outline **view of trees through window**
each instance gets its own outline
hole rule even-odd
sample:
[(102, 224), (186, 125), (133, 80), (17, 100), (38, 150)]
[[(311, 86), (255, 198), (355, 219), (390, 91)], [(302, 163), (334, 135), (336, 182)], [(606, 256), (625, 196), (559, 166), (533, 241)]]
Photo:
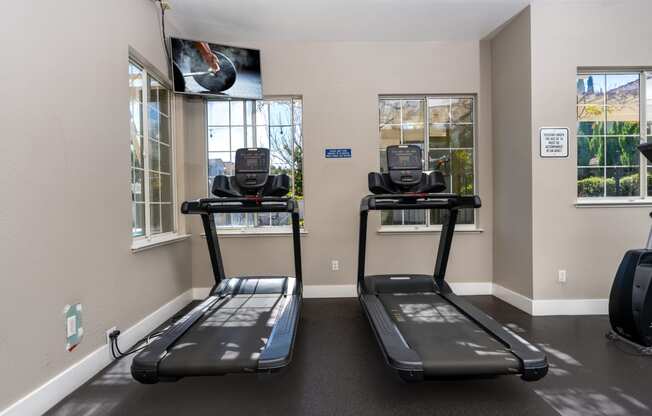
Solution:
[(652, 175), (645, 159), (637, 150), (637, 146), (643, 141), (650, 137), (650, 121), (647, 122), (647, 128), (641, 130), (642, 118), (651, 120), (641, 109), (641, 105), (648, 108), (648, 113), (651, 106), (641, 102), (641, 90), (647, 88), (647, 98), (652, 92), (649, 75), (639, 71), (635, 72), (580, 73), (577, 78), (577, 150), (577, 193), (579, 198), (604, 197), (646, 197), (652, 184)]
[[(286, 174), (290, 176), (292, 187), (289, 195), (298, 199), (303, 223), (303, 157), (302, 118), (302, 101), (300, 97), (275, 97), (267, 99), (252, 101), (239, 100), (207, 102), (208, 142), (208, 189), (210, 193), (213, 178), (217, 175), (234, 175), (235, 152), (241, 147), (256, 147), (269, 148), (271, 161), (270, 174)], [(236, 228), (289, 226), (291, 222), (289, 213), (233, 213), (229, 214), (215, 214), (217, 227)]]
[[(424, 155), (423, 167), (425, 171), (439, 170), (443, 173), (447, 184), (447, 192), (471, 195), (474, 191), (475, 100), (473, 96), (422, 96), (420, 97), (381, 97), (379, 104), (380, 160), (381, 171), (386, 171), (386, 154), (385, 150), (388, 145), (405, 144), (414, 144), (420, 146)], [(437, 210), (427, 211), (382, 211), (381, 220), (383, 225), (438, 225), (442, 223), (441, 212)], [(458, 220), (458, 224), (474, 224), (474, 209), (461, 210)]]

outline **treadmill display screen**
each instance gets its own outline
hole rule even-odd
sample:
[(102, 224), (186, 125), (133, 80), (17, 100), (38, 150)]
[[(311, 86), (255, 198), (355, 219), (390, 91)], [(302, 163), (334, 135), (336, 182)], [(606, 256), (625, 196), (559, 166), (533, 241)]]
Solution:
[(387, 148), (388, 168), (390, 170), (422, 170), (421, 149), (416, 146), (392, 146)]
[(236, 157), (236, 171), (242, 173), (268, 173), (269, 169), (269, 158), (267, 149), (245, 150), (241, 148)]

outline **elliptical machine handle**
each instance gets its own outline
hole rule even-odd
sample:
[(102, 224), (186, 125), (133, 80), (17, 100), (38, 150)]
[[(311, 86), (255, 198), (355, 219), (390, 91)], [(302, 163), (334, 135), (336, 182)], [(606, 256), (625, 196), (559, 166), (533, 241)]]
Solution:
[[(646, 249), (651, 250), (652, 250), (652, 227), (651, 227), (648, 237), (646, 245)], [(652, 219), (652, 212), (650, 212), (649, 215)]]

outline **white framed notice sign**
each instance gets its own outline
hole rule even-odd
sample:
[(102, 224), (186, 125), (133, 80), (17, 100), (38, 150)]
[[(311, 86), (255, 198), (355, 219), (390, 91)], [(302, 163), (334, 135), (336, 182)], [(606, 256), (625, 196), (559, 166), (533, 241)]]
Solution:
[(569, 128), (551, 127), (542, 127), (540, 130), (540, 156), (543, 158), (565, 158), (569, 156), (568, 149)]

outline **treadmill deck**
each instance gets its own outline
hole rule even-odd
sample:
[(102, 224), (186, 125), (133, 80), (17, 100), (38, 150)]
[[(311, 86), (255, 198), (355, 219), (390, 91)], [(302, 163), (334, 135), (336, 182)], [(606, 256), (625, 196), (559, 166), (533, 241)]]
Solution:
[(422, 293), (382, 293), (377, 295), (389, 315), (398, 328), (404, 340), (411, 349), (415, 350), (421, 359), (425, 377), (443, 377), (486, 376), (502, 374), (514, 374), (519, 372), (520, 362), (506, 347), (473, 322), (443, 298), (434, 292)]
[(260, 354), (264, 349), (269, 338), (281, 306), (283, 295), (279, 294), (258, 294), (236, 295), (220, 302), (208, 310), (204, 317), (189, 329), (169, 350), (159, 364), (159, 372), (161, 376), (173, 376), (182, 372), (187, 376), (197, 376), (221, 373), (251, 372), (256, 371)]
[(143, 351), (136, 356), (132, 364), (132, 374), (140, 381), (147, 383), (193, 376), (221, 375), (231, 373), (270, 371), (287, 365), (290, 360), (300, 308), (301, 292), (294, 277), (250, 277), (225, 279), (209, 298), (183, 318), (172, 325), (160, 338), (156, 339)]

